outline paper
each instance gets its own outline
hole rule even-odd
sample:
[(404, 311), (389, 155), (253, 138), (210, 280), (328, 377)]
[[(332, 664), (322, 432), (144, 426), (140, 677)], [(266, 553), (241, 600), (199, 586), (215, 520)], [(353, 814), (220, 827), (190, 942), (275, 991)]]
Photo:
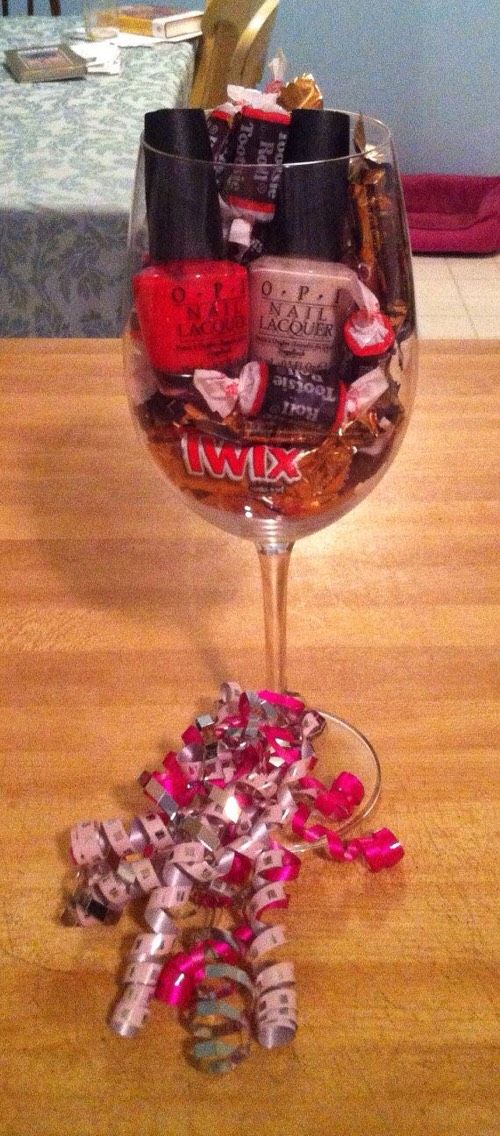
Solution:
[(83, 41), (76, 41), (70, 45), (73, 51), (86, 61), (88, 74), (119, 74), (121, 69), (120, 56), (120, 50), (116, 38), (112, 40), (91, 42)]

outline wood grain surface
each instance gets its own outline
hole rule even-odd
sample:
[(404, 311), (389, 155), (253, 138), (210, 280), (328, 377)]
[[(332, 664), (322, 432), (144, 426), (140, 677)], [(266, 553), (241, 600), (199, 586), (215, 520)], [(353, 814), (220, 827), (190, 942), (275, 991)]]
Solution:
[(8, 1136), (491, 1136), (498, 1132), (498, 850), (494, 843), (498, 781), (495, 741), (498, 652), (497, 465), (498, 342), (430, 343), (423, 346), (416, 409), (400, 455), (372, 496), (336, 525), (297, 544), (292, 560), (289, 594), (289, 681), (312, 701), (349, 718), (372, 739), (381, 757), (384, 787), (373, 825), (393, 827), (406, 847), (406, 858), (390, 872), (372, 875), (358, 864), (342, 867), (310, 854), (290, 891), (288, 956), (296, 965), (300, 1019), (295, 1043), (271, 1053), (256, 1047), (238, 1071), (214, 1080), (195, 1071), (183, 1058), (184, 1034), (173, 1013), (156, 1002), (148, 1025), (133, 1042), (114, 1037), (105, 1026), (133, 921), (107, 929), (63, 928), (58, 918), (70, 876), (68, 829), (80, 819), (130, 818), (145, 807), (136, 777), (158, 761), (166, 744), (174, 746), (194, 713), (209, 706), (222, 679), (233, 678), (252, 688), (262, 682), (262, 631), (258, 568), (252, 544), (224, 534), (190, 513), (162, 482), (134, 433), (122, 389), (120, 344), (114, 341), (4, 341), (0, 344), (1, 842), (1, 913), (0, 1133)]

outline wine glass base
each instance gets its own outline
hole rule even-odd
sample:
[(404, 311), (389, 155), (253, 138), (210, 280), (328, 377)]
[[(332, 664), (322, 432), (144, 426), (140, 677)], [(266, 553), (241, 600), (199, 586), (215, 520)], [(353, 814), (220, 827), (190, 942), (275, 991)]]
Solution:
[[(329, 817), (324, 825), (342, 836), (365, 820), (374, 809), (379, 797), (381, 788), (381, 769), (379, 760), (375, 750), (364, 734), (351, 724), (337, 715), (321, 710), (320, 712), (326, 721), (326, 727), (320, 735), (312, 740), (318, 760), (314, 775), (327, 786), (344, 770), (353, 774), (363, 783), (364, 793), (362, 801), (355, 808), (349, 818), (339, 822)], [(292, 851), (300, 853), (323, 846), (326, 842), (324, 838), (312, 843), (290, 838), (282, 842)]]

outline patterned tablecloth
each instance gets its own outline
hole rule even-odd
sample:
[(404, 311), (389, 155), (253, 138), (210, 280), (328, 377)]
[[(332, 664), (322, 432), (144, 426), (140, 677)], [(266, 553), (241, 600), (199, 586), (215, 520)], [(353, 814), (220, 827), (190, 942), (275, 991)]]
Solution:
[[(194, 57), (192, 41), (149, 48), (130, 48), (121, 50), (121, 73), (116, 76), (93, 75), (81, 80), (37, 84), (16, 82), (2, 65), (0, 69), (0, 93), (2, 112), (0, 123), (0, 335), (20, 337), (112, 337), (120, 334), (120, 310), (126, 258), (126, 235), (138, 144), (145, 111), (164, 106), (185, 105), (191, 87)], [(23, 18), (0, 20), (0, 49), (71, 41), (78, 22), (74, 19)]]

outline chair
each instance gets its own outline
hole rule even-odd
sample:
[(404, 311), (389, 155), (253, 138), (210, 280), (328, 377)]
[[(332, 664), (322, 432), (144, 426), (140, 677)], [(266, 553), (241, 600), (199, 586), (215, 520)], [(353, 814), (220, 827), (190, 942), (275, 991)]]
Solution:
[(253, 88), (261, 79), (266, 61), (266, 54), (277, 11), (279, 0), (208, 0), (202, 22), (202, 36), (198, 48), (193, 85), (190, 98), (190, 107), (214, 107), (225, 100), (228, 82)]
[[(61, 16), (61, 11), (60, 0), (49, 0), (50, 12), (52, 16)], [(27, 16), (34, 16), (34, 7), (33, 0), (27, 0)], [(8, 0), (2, 0), (2, 16), (9, 16), (8, 5), (9, 7)]]

